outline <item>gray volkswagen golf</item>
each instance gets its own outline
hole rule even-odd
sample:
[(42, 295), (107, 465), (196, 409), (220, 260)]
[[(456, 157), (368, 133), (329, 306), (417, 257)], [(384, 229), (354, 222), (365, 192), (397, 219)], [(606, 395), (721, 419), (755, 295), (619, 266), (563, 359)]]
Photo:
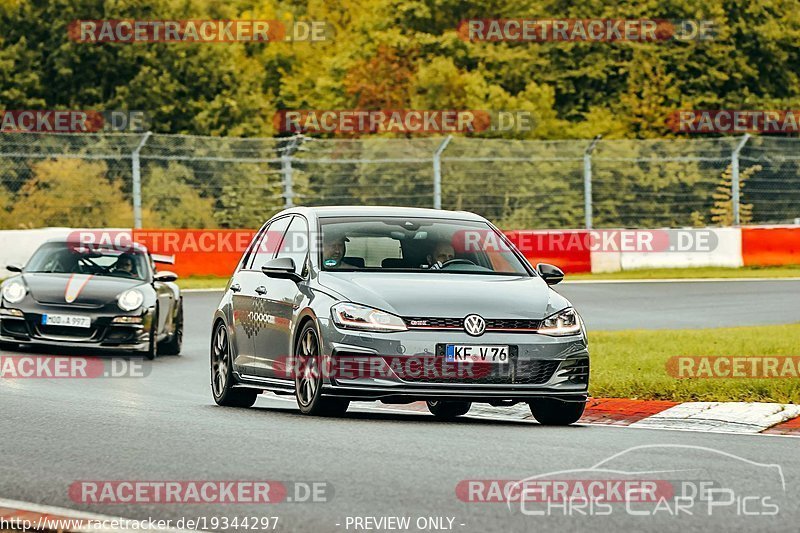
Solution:
[(295, 396), (302, 414), (335, 415), (344, 413), (352, 401), (379, 401), (391, 404), (425, 401), (432, 415), (446, 419), (466, 414), (475, 401), (504, 407), (526, 401), (537, 422), (562, 426), (579, 420), (587, 398), (589, 359), (585, 329), (580, 317), (569, 301), (551, 288), (565, 276), (555, 265), (539, 264), (534, 270), (519, 251), (490, 222), (472, 213), (395, 207), (322, 207), (288, 209), (274, 216), (257, 232), (229, 281), (214, 317), (210, 361), (213, 398), (218, 405), (250, 407), (262, 391)]

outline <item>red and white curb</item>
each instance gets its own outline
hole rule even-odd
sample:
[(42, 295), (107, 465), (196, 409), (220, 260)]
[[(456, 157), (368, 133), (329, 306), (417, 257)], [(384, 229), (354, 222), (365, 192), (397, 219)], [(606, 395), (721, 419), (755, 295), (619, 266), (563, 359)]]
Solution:
[(162, 527), (158, 527), (157, 521), (141, 520), (104, 515), (51, 506), (0, 498), (0, 529), (36, 531), (54, 531), (74, 533), (117, 533), (124, 530), (132, 530), (142, 532), (195, 533), (199, 532)]

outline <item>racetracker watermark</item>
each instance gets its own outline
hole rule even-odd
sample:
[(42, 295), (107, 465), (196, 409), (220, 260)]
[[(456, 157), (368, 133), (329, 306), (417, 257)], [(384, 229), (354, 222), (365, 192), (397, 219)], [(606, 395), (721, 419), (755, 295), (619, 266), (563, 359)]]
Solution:
[(122, 43), (126, 44), (162, 42), (173, 43), (214, 43), (235, 42), (256, 43), (279, 42), (320, 42), (332, 40), (332, 26), (325, 21), (295, 21), (289, 24), (274, 20), (75, 20), (68, 25), (68, 35), (70, 39), (83, 43)]
[(666, 367), (667, 374), (677, 379), (698, 378), (754, 378), (763, 379), (786, 378), (800, 378), (800, 356), (675, 356), (668, 359)]
[[(506, 236), (513, 245), (526, 256), (535, 256), (542, 253), (587, 252), (666, 253), (674, 252), (678, 253), (695, 252), (708, 253), (713, 251), (719, 246), (719, 236), (711, 229), (671, 229), (669, 230), (601, 230), (545, 231), (536, 232), (522, 231), (507, 232)], [(456, 233), (453, 237), (453, 245), (456, 253), (467, 253), (479, 251), (505, 251), (510, 247), (493, 232), (488, 230), (464, 230)]]
[(68, 490), (69, 497), (74, 503), (107, 505), (122, 504), (262, 504), (290, 503), (327, 503), (333, 499), (334, 491), (330, 483), (323, 481), (233, 480), (80, 480), (71, 484)]
[(136, 359), (107, 358), (74, 356), (31, 355), (0, 355), (0, 379), (77, 379), (145, 377), (150, 374), (151, 366), (143, 361)]
[(461, 39), (474, 42), (478, 41), (497, 42), (615, 42), (619, 41), (648, 42), (709, 40), (714, 38), (717, 32), (714, 22), (710, 20), (619, 19), (472, 19), (460, 21), (457, 32)]
[(595, 501), (600, 502), (655, 502), (663, 498), (674, 498), (675, 491), (671, 482), (664, 480), (614, 479), (601, 479), (545, 479), (511, 480), (462, 480), (456, 487), (456, 495), (459, 500), (469, 503), (542, 502)]
[(535, 127), (535, 121), (532, 113), (525, 111), (448, 110), (355, 110), (283, 110), (276, 113), (273, 118), (275, 129), (281, 133), (330, 134), (363, 134), (386, 133), (421, 134), (532, 131)]
[(800, 110), (683, 110), (674, 112), (667, 118), (667, 124), (674, 132), (698, 134), (709, 133), (776, 133), (790, 134), (800, 132)]
[[(326, 359), (323, 365), (309, 365), (304, 359), (288, 357), (280, 358), (275, 364), (276, 372), (285, 377), (293, 379), (298, 377), (331, 378), (336, 380), (371, 379), (402, 379), (406, 381), (424, 380), (429, 381), (457, 381), (484, 380), (491, 377), (507, 377), (509, 373), (509, 354), (505, 347), (497, 346), (482, 346), (469, 353), (465, 353), (465, 347), (455, 346), (441, 356), (427, 355), (396, 356), (374, 355), (339, 355)], [(257, 312), (246, 312), (240, 319), (245, 322), (256, 321), (261, 318)], [(410, 323), (411, 328), (426, 329), (423, 324), (415, 324), (413, 319)]]
[[(232, 253), (241, 254), (247, 250), (256, 232), (255, 230), (136, 230), (132, 231), (122, 230), (77, 230), (70, 233), (66, 240), (75, 246), (90, 248), (107, 248), (122, 252), (135, 251), (141, 244), (154, 253), (171, 255), (177, 253)], [(262, 242), (265, 251), (275, 251), (283, 235), (283, 232), (271, 232)]]
[(150, 130), (150, 120), (144, 111), (112, 110), (106, 111), (56, 110), (0, 110), (0, 133), (58, 133), (63, 134), (105, 132), (144, 132)]

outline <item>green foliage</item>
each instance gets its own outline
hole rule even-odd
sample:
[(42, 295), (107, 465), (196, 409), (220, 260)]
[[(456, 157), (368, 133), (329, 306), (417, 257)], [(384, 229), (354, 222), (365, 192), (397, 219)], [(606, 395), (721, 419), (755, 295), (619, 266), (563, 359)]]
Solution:
[(144, 179), (142, 186), (143, 196), (143, 205), (148, 216), (142, 218), (144, 227), (155, 228), (163, 227), (168, 228), (200, 228), (213, 227), (215, 223), (213, 213), (214, 199), (204, 198), (199, 195), (196, 189), (191, 186), (193, 179), (192, 171), (188, 167), (172, 161), (166, 167), (158, 166), (152, 166)]
[(88, 162), (76, 159), (54, 159), (41, 161), (32, 165), (33, 176), (18, 192), (10, 216), (13, 227), (23, 228), (47, 226), (88, 227), (129, 227), (133, 218), (131, 205), (124, 197), (120, 181), (109, 178), (107, 166), (104, 162)]
[[(667, 129), (666, 118), (679, 109), (792, 109), (800, 93), (800, 31), (796, 5), (784, 0), (642, 0), (635, 2), (590, 0), (578, 3), (555, 0), (312, 0), (305, 2), (281, 0), (216, 2), (209, 0), (62, 0), (51, 2), (0, 0), (0, 107), (7, 109), (125, 109), (146, 111), (155, 133), (256, 137), (276, 135), (273, 114), (282, 109), (418, 108), (424, 109), (521, 110), (532, 112), (535, 127), (528, 131), (487, 132), (467, 135), (511, 139), (590, 139), (601, 133), (605, 139), (649, 139), (684, 136)], [(280, 177), (275, 165), (212, 163), (202, 167), (187, 159), (144, 175), (146, 224), (257, 227), (265, 216), (282, 206)], [(492, 163), (477, 176), (475, 165), (444, 164), (444, 207), (475, 209), (509, 227), (580, 225), (583, 218), (581, 164), (545, 160), (538, 163)], [(647, 163), (659, 150), (642, 146), (619, 152), (644, 160), (638, 164), (596, 162), (596, 220), (598, 225), (664, 225), (711, 222), (714, 186), (721, 169), (695, 163)], [(196, 19), (200, 18), (298, 20), (325, 20), (332, 26), (334, 38), (328, 42), (89, 44), (69, 40), (66, 26), (75, 19)], [(466, 42), (455, 31), (461, 19), (505, 17), (552, 18), (712, 19), (718, 32), (713, 40), (685, 42), (545, 43)], [(396, 202), (429, 206), (431, 167), (403, 171), (393, 164), (340, 165), (297, 168), (297, 203), (376, 203), (392, 193)], [(3, 182), (13, 191), (33, 178), (27, 169), (2, 169)], [(774, 194), (752, 185), (754, 208), (777, 220), (785, 215), (759, 208), (759, 202), (773, 201)], [(378, 145), (364, 144), (364, 155), (393, 155)], [(227, 157), (208, 146), (193, 155)], [(511, 179), (522, 166), (527, 177)], [(492, 153), (511, 155), (511, 149), (500, 148)], [(171, 190), (166, 198), (157, 194), (164, 187)]]

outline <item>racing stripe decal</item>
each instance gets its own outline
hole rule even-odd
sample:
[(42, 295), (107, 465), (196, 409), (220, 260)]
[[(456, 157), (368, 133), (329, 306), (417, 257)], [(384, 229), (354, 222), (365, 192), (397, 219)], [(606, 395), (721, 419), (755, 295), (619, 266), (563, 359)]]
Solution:
[(76, 274), (72, 274), (67, 283), (65, 291), (65, 300), (67, 303), (71, 303), (75, 301), (85, 286), (94, 275)]

